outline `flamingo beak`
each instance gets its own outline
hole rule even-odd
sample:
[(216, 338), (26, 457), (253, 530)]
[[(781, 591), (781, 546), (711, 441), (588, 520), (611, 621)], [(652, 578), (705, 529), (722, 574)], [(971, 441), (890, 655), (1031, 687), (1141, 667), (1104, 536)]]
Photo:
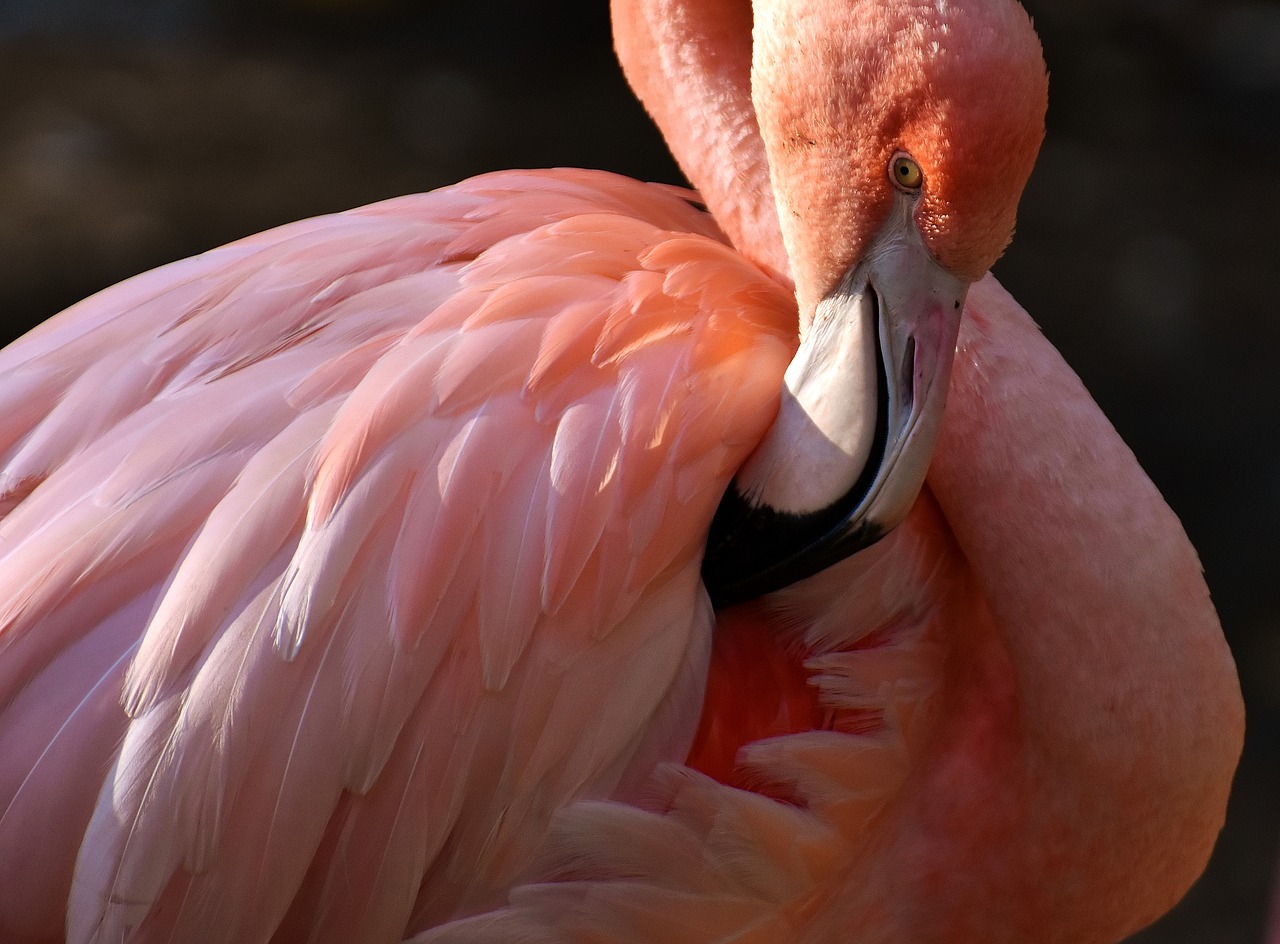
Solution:
[(943, 269), (924, 245), (912, 216), (913, 203), (901, 199), (859, 262), (821, 303), (786, 374), (778, 418), (732, 482), (713, 520), (702, 573), (713, 602), (718, 608), (768, 593), (812, 575), (874, 543), (904, 519), (924, 482), (944, 407), (967, 284)]

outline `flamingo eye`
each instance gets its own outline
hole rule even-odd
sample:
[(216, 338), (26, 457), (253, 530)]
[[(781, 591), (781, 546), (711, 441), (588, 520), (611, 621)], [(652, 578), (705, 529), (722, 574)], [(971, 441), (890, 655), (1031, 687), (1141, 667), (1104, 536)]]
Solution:
[(923, 179), (923, 175), (920, 167), (914, 159), (904, 154), (899, 153), (891, 159), (889, 167), (889, 175), (896, 185), (907, 191), (916, 191), (920, 189)]

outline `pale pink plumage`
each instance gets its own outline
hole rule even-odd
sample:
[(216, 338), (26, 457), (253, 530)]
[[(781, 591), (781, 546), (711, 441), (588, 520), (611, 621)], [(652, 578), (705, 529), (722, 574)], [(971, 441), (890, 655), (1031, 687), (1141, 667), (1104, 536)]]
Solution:
[[(760, 94), (777, 109), (756, 117), (746, 76), (752, 53), (740, 6), (618, 1), (619, 52), (741, 256), (683, 191), (581, 170), (507, 173), (272, 231), (144, 275), (85, 301), (0, 353), (0, 940), (7, 942), (394, 942), (421, 931), (420, 942), (1112, 941), (1164, 911), (1199, 873), (1217, 830), (1240, 740), (1238, 688), (1194, 555), (1173, 516), (1073, 376), (992, 279), (973, 287), (937, 457), (908, 520), (879, 545), (799, 584), (714, 616), (698, 574), (709, 524), (728, 482), (771, 427), (797, 332), (868, 241), (893, 142), (849, 132), (884, 103), (851, 84), (881, 28), (908, 54), (887, 60), (918, 120), (905, 134), (937, 170), (925, 237), (935, 258), (980, 271), (1000, 252), (1037, 140), (1044, 70), (1022, 11), (993, 4), (970, 32), (942, 17), (947, 4), (855, 5), (859, 30), (827, 30), (828, 4), (758, 2), (758, 19), (840, 39), (823, 74), (850, 107), (788, 111), (788, 96), (827, 101), (799, 66)], [(924, 48), (949, 36), (1029, 80), (991, 120), (974, 101), (930, 103)], [(987, 151), (953, 157), (949, 107), (978, 125)], [(731, 669), (744, 656), (770, 682), (748, 687)], [(891, 26), (919, 15), (920, 37)], [(1024, 31), (1004, 45), (991, 24)]]
[[(494, 902), (525, 869), (548, 813), (573, 797), (609, 795), (636, 758), (667, 757), (696, 718), (710, 617), (697, 580), (702, 532), (727, 480), (769, 420), (791, 344), (787, 293), (729, 252), (681, 192), (597, 173), (564, 171), (492, 175), (450, 189), (280, 229), (110, 289), (3, 352), (6, 496), (17, 504), (0, 526), (4, 571), (0, 736), (7, 785), (0, 797), (0, 923), (6, 939), (57, 939), (69, 891), (71, 939), (113, 940), (151, 914), (149, 939), (264, 941), (277, 923), (323, 926), (323, 939), (397, 940), (404, 928)], [(22, 408), (34, 400), (59, 405), (44, 418)]]

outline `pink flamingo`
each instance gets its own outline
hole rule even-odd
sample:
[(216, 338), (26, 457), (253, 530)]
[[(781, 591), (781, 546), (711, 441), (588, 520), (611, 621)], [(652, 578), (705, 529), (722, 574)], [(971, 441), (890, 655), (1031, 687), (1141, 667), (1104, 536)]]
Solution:
[(573, 941), (1114, 941), (1166, 911), (1199, 874), (1220, 827), (1243, 726), (1238, 684), (1193, 551), (1168, 508), (1069, 370), (986, 271), (1006, 244), (1041, 134), (1046, 75), (1030, 22), (1013, 1), (614, 0), (615, 33), (623, 65), (712, 213), (703, 215), (684, 192), (589, 171), (508, 172), (263, 234), (135, 278), (72, 308), (0, 353), (0, 933), (4, 942)]

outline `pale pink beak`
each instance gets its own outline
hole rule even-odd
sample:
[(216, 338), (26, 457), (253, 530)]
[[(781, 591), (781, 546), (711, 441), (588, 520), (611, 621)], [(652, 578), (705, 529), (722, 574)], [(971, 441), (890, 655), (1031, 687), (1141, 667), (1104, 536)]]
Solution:
[(713, 522), (702, 574), (717, 607), (773, 591), (811, 575), (869, 545), (904, 520), (924, 483), (943, 410), (967, 284), (943, 269), (925, 247), (913, 220), (914, 201), (903, 196), (855, 266), (822, 302), (786, 374), (778, 418), (730, 485)]

